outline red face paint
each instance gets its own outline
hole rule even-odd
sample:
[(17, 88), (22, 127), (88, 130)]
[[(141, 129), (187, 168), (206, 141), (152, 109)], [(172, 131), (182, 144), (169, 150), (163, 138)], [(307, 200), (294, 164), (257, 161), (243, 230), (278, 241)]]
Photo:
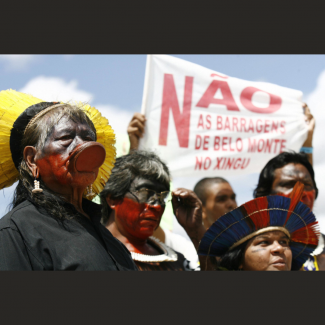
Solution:
[(162, 215), (164, 211), (165, 207), (159, 205), (155, 206), (150, 205), (146, 203), (138, 203), (131, 199), (125, 197), (122, 202), (115, 207), (115, 219), (118, 227), (121, 233), (126, 237), (128, 237), (128, 234), (136, 238), (142, 239), (144, 240), (153, 235), (153, 233), (160, 223)]
[(42, 179), (46, 185), (50, 188), (58, 184), (62, 186), (86, 186), (92, 183), (96, 178), (98, 174), (98, 168), (91, 172), (80, 172), (74, 171), (69, 168), (70, 163), (69, 156), (68, 159), (59, 154), (53, 154), (42, 158), (37, 161), (37, 165), (39, 169), (39, 173)]
[(63, 194), (71, 193), (72, 188), (85, 188), (96, 180), (100, 165), (104, 162), (106, 154), (105, 149), (102, 145), (94, 141), (88, 140), (94, 138), (93, 134), (88, 125), (75, 122), (64, 117), (54, 128), (44, 145), (42, 151), (37, 154), (35, 158), (36, 163), (39, 170), (39, 174), (46, 186), (55, 192)]
[[(308, 206), (312, 212), (313, 208), (313, 207), (316, 196), (316, 191), (314, 190), (310, 190), (312, 191), (303, 191), (303, 196), (302, 194), (301, 202)], [(285, 194), (283, 193), (276, 193), (279, 195), (284, 196), (290, 198), (291, 192), (290, 190), (290, 192)]]

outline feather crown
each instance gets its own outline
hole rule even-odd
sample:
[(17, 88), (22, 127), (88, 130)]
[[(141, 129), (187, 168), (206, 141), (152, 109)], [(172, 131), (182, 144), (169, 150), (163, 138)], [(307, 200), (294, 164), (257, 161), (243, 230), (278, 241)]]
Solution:
[[(47, 103), (30, 95), (11, 90), (0, 91), (0, 148), (1, 152), (0, 163), (0, 189), (10, 186), (19, 179), (19, 174), (18, 170), (22, 157), (22, 149), (20, 145), (26, 127), (36, 115), (43, 111), (43, 112), (52, 105), (59, 104), (56, 102)], [(115, 139), (115, 135), (113, 130), (109, 124), (107, 119), (101, 115), (99, 111), (93, 107), (80, 103), (76, 103), (88, 116), (93, 123), (96, 130), (97, 138), (97, 142), (101, 143), (105, 148), (106, 152), (106, 158), (103, 164), (99, 169), (98, 175), (92, 186), (95, 196), (101, 192), (110, 176), (116, 158)], [(91, 199), (94, 197), (86, 197), (87, 192), (83, 194), (85, 198)]]
[(287, 198), (279, 195), (262, 197), (249, 201), (218, 219), (206, 232), (199, 245), (198, 254), (206, 256), (221, 256), (241, 244), (261, 233), (270, 231), (279, 230), (285, 233), (290, 239), (290, 246), (293, 258), (292, 265), (295, 269), (299, 269), (318, 245), (319, 228), (315, 216), (307, 206), (300, 201), (304, 186), (301, 182), (297, 182), (292, 192), (291, 198)]

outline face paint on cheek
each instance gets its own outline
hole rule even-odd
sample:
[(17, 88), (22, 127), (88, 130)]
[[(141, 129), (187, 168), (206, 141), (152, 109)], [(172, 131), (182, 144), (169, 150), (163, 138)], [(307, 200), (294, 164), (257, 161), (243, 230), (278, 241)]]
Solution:
[(73, 159), (73, 155), (68, 156), (64, 156), (60, 154), (51, 154), (36, 161), (40, 171), (40, 175), (45, 183), (55, 182), (61, 185), (75, 187), (83, 187), (93, 183), (97, 177), (99, 170), (99, 168), (88, 171), (79, 171), (75, 168)]
[(301, 201), (305, 204), (311, 209), (309, 210), (313, 210), (313, 207), (316, 195), (316, 191), (314, 190), (310, 190), (312, 191), (304, 191), (303, 194)]
[(250, 251), (253, 253), (255, 253), (260, 251), (264, 251), (267, 249), (263, 248), (258, 249)]
[(37, 166), (39, 167), (40, 175), (45, 182), (54, 181), (59, 181), (62, 185), (66, 185), (71, 178), (71, 175), (69, 175), (67, 165), (67, 159), (63, 159), (62, 155), (56, 154), (58, 155), (50, 155), (37, 160)]
[(135, 237), (145, 239), (151, 236), (156, 228), (158, 227), (163, 213), (165, 208), (161, 206), (152, 206), (146, 203), (139, 203), (132, 200), (128, 198), (124, 198), (122, 203), (116, 206), (115, 211), (115, 216), (118, 220), (118, 223), (123, 227), (125, 232)]
[[(313, 207), (316, 195), (316, 191), (314, 190), (310, 190), (312, 191), (303, 191), (303, 196), (302, 194), (301, 202), (308, 206), (312, 212), (313, 208)], [(292, 192), (286, 194), (282, 193), (276, 193), (276, 195), (279, 195), (290, 198)]]

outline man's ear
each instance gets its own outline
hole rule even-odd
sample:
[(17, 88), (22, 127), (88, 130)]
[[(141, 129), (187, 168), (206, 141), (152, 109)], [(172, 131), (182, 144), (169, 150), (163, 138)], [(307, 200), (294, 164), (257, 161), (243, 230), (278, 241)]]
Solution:
[(109, 205), (111, 209), (115, 209), (116, 205), (117, 205), (122, 202), (120, 201), (122, 200), (117, 199), (113, 199), (109, 196), (111, 195), (107, 195), (106, 200), (107, 204)]
[(38, 178), (39, 176), (39, 170), (37, 166), (35, 161), (35, 157), (37, 152), (36, 148), (32, 146), (26, 146), (24, 149), (23, 154), (24, 160), (25, 160), (28, 167), (32, 173), (34, 178), (35, 177)]
[(202, 205), (202, 220), (205, 220), (207, 218), (206, 214), (206, 210), (205, 206)]

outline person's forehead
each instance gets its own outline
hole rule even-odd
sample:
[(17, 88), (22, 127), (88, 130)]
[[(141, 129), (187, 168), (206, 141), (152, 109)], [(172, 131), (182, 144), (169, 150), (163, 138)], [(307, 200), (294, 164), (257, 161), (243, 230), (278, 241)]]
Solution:
[(68, 117), (70, 116), (63, 116), (54, 126), (53, 132), (59, 132), (64, 130), (68, 128), (68, 129), (73, 128), (83, 129), (87, 129), (91, 130), (90, 126), (85, 122), (75, 121), (70, 118)]
[(275, 231), (271, 231), (263, 233), (253, 238), (257, 239), (264, 238), (262, 237), (269, 238), (288, 238), (286, 234), (283, 232), (279, 230), (273, 230)]
[(305, 166), (299, 163), (289, 163), (283, 167), (275, 170), (275, 177), (278, 178), (292, 178), (299, 177), (310, 178), (311, 180), (311, 176), (309, 172)]
[(233, 190), (231, 186), (228, 182), (224, 182), (220, 183), (214, 183), (208, 186), (207, 190), (209, 195), (216, 195), (219, 193), (223, 192), (227, 193), (232, 192), (233, 194)]
[(166, 187), (166, 185), (156, 180), (151, 180), (141, 176), (137, 176), (133, 181), (130, 186), (130, 188), (136, 188), (136, 189), (148, 187), (148, 188), (156, 190), (168, 190)]

